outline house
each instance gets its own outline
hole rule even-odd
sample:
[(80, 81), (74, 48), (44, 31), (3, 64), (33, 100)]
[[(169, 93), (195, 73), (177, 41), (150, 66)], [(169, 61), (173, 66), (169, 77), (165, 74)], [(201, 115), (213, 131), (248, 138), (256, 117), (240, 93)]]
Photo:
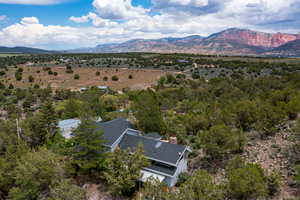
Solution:
[(150, 166), (143, 168), (141, 171), (142, 176), (140, 180), (144, 182), (151, 177), (155, 178), (171, 187), (175, 185), (178, 179), (179, 174), (183, 172), (187, 171), (187, 157), (190, 150), (187, 146), (176, 144), (172, 144), (161, 140), (161, 136), (157, 133), (142, 134), (142, 132), (134, 129), (133, 125), (127, 120), (123, 118), (119, 118), (114, 120), (106, 122), (94, 122), (97, 127), (96, 131), (97, 130), (103, 130), (103, 138), (105, 142), (104, 146), (108, 149), (106, 150), (112, 152), (118, 147), (125, 150), (129, 148), (133, 150), (137, 148), (139, 144), (143, 145), (145, 156), (150, 160)]
[(96, 87), (101, 90), (106, 92), (109, 91), (109, 87), (107, 86), (103, 86), (101, 85)]

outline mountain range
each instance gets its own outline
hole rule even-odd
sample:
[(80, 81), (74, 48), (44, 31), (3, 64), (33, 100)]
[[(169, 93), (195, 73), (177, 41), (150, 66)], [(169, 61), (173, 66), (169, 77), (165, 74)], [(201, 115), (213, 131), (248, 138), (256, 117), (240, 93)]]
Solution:
[(300, 56), (300, 34), (276, 33), (266, 33), (244, 29), (232, 28), (221, 32), (215, 33), (207, 37), (196, 35), (180, 38), (145, 39), (138, 39), (130, 40), (126, 42), (117, 44), (109, 44), (99, 45), (92, 48), (79, 49), (68, 51), (71, 52), (79, 52), (102, 53), (138, 52), (174, 53), (182, 53), (205, 54), (237, 55), (253, 55), (294, 56)]
[(44, 54), (49, 53), (53, 53), (56, 51), (51, 51), (42, 49), (26, 47), (8, 47), (0, 46), (0, 53), (18, 53), (27, 54), (25, 53), (32, 54), (39, 54), (46, 53)]
[[(144, 52), (167, 53), (182, 53), (205, 54), (232, 55), (272, 56), (300, 57), (300, 34), (276, 33), (266, 33), (245, 29), (232, 28), (213, 34), (207, 37), (203, 37), (199, 35), (192, 35), (187, 37), (177, 38), (145, 39), (136, 39), (127, 41), (122, 43), (106, 44), (102, 44), (95, 47), (61, 51), (64, 53), (110, 53), (133, 52)], [(0, 52), (11, 53), (9, 52), (30, 53), (52, 53), (54, 52), (40, 49), (21, 47), (7, 48), (9, 47), (0, 47)]]

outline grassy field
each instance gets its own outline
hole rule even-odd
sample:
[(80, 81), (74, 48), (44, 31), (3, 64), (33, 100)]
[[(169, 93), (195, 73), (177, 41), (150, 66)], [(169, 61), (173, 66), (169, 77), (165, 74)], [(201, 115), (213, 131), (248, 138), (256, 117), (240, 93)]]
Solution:
[[(59, 74), (56, 76), (48, 74), (48, 71), (44, 71), (42, 67), (32, 67), (24, 66), (23, 69), (24, 69), (21, 81), (16, 81), (14, 74), (15, 74), (16, 68), (9, 68), (8, 72), (1, 78), (3, 82), (7, 85), (12, 84), (16, 87), (24, 88), (32, 85), (37, 84), (42, 87), (46, 87), (49, 85), (54, 88), (62, 88), (66, 89), (77, 90), (83, 87), (95, 86), (104, 85), (116, 90), (120, 90), (127, 87), (135, 89), (141, 89), (150, 87), (155, 84), (160, 77), (166, 73), (158, 70), (129, 69), (125, 68), (116, 69), (104, 68), (73, 68), (74, 74), (69, 74), (65, 72), (65, 67), (56, 66), (51, 68), (51, 72), (56, 72)], [(112, 76), (116, 75), (120, 79), (117, 81), (112, 81)], [(29, 75), (34, 77), (34, 82), (30, 83), (28, 79)], [(74, 76), (75, 74), (80, 74), (80, 79), (75, 81)], [(107, 76), (108, 80), (106, 82), (102, 79)], [(100, 72), (100, 76), (96, 76), (96, 71)], [(128, 78), (131, 74), (132, 79)]]
[(11, 53), (0, 53), (0, 57), (5, 57), (18, 56), (25, 56), (29, 54), (25, 54)]

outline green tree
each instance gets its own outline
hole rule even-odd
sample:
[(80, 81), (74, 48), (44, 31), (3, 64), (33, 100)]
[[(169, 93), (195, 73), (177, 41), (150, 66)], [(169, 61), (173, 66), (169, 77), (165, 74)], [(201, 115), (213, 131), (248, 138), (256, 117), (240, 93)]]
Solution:
[(112, 77), (112, 81), (118, 81), (119, 79), (119, 77), (115, 75), (113, 76)]
[(255, 199), (267, 196), (268, 190), (267, 180), (264, 174), (263, 170), (258, 164), (246, 163), (242, 160), (237, 158), (230, 163), (227, 171), (228, 183), (228, 191), (231, 198), (240, 200)]
[(83, 101), (72, 98), (69, 99), (64, 101), (57, 105), (56, 110), (61, 117), (62, 119), (66, 119), (75, 118), (81, 116), (82, 113), (85, 107)]
[(43, 148), (36, 152), (29, 152), (23, 155), (17, 162), (17, 164), (14, 170), (15, 187), (11, 188), (9, 192), (9, 199), (16, 200), (20, 200), (37, 199), (42, 197), (41, 195), (49, 190), (51, 185), (53, 185), (56, 181), (61, 179), (61, 175), (63, 174), (62, 159), (56, 155)]
[(135, 188), (137, 180), (142, 176), (140, 170), (144, 167), (149, 166), (148, 159), (144, 155), (143, 147), (139, 146), (134, 152), (132, 149), (122, 150), (118, 148), (108, 157), (107, 162), (107, 168), (104, 173), (104, 176), (112, 193), (116, 195), (122, 195), (120, 194), (127, 195), (132, 193), (133, 188)]
[(102, 105), (108, 113), (109, 112), (115, 111), (117, 110), (119, 101), (117, 96), (111, 95), (104, 95), (100, 97), (100, 101)]
[(159, 103), (157, 97), (155, 93), (149, 90), (145, 91), (141, 91), (135, 98), (133, 107), (134, 115), (138, 121), (138, 126), (145, 132), (159, 132), (164, 133), (165, 131), (165, 125), (163, 119), (162, 114)]
[(32, 83), (33, 81), (34, 83), (34, 77), (33, 76), (29, 76), (28, 79), (28, 81)]
[(70, 140), (73, 145), (71, 152), (73, 159), (72, 163), (77, 174), (85, 174), (92, 175), (92, 173), (98, 174), (103, 168), (106, 155), (104, 148), (103, 131), (97, 127), (95, 125), (92, 121), (83, 119), (81, 123), (78, 128), (74, 132), (74, 137)]
[(55, 137), (58, 132), (58, 118), (52, 103), (51, 100), (47, 100), (42, 106), (40, 111), (41, 113), (41, 118), (40, 120), (43, 125), (45, 130), (47, 134), (47, 138), (51, 140), (50, 141)]
[(24, 136), (25, 140), (29, 143), (31, 147), (36, 147), (41, 146), (49, 142), (51, 143), (54, 139), (57, 133), (58, 133), (58, 129), (57, 124), (58, 124), (57, 117), (51, 102), (50, 101), (46, 101), (42, 106), (41, 111), (35, 115), (31, 117), (29, 117), (23, 122), (22, 126), (24, 130)]
[(80, 79), (80, 75), (79, 74), (75, 74), (74, 77), (75, 80), (79, 80)]
[(15, 74), (15, 77), (17, 81), (21, 81), (22, 79), (22, 73), (17, 71)]
[(178, 198), (178, 199), (183, 200), (223, 200), (224, 198), (224, 193), (222, 189), (219, 185), (215, 184), (212, 177), (205, 171), (199, 170), (187, 181), (179, 188), (180, 192)]
[(237, 126), (241, 128), (246, 131), (252, 130), (250, 129), (253, 128), (253, 124), (257, 121), (257, 106), (255, 102), (249, 100), (245, 100), (239, 102), (234, 105), (235, 109), (234, 111), (236, 116)]
[(233, 130), (229, 127), (225, 125), (218, 125), (211, 127), (208, 131), (200, 132), (199, 135), (199, 141), (205, 152), (213, 159), (217, 159), (222, 158), (230, 153), (240, 152), (243, 151), (246, 139), (245, 135), (242, 131), (238, 130)]

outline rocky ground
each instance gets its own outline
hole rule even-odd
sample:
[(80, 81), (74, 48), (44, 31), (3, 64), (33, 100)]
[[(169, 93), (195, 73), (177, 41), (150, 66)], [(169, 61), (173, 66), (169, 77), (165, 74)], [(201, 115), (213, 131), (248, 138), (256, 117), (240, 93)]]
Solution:
[(273, 200), (281, 200), (295, 198), (297, 194), (296, 193), (296, 189), (291, 186), (294, 181), (292, 176), (290, 175), (291, 169), (288, 158), (288, 151), (293, 143), (293, 141), (291, 137), (292, 133), (292, 128), (295, 122), (287, 122), (280, 127), (280, 131), (276, 134), (265, 139), (259, 139), (259, 137), (255, 137), (255, 139), (249, 141), (247, 146), (244, 151), (243, 156), (248, 162), (256, 163), (260, 164), (267, 174), (278, 173), (281, 178), (281, 186), (280, 191), (278, 195), (274, 196)]

